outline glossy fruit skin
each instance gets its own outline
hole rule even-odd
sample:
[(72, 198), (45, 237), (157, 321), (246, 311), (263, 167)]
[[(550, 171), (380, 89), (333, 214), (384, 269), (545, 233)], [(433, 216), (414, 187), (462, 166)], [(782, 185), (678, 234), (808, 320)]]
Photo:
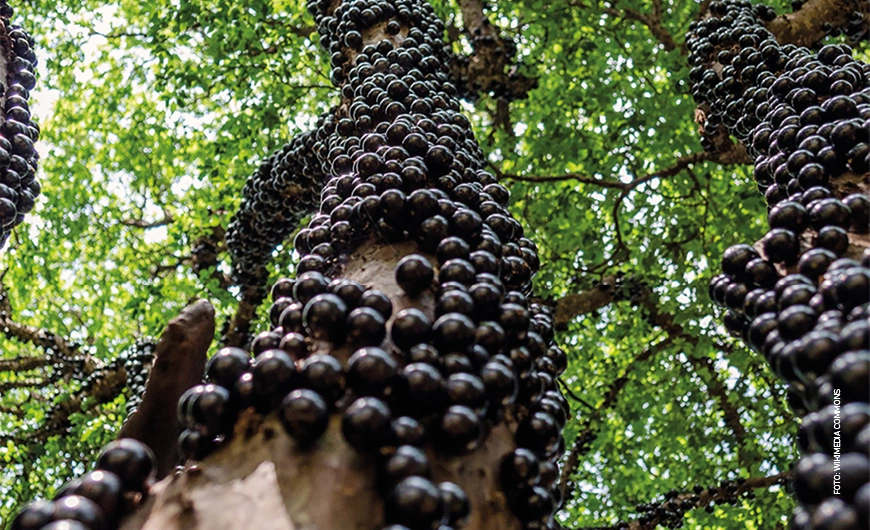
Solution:
[(346, 324), (348, 341), (355, 346), (380, 346), (386, 336), (386, 321), (380, 312), (368, 307), (359, 307), (349, 313)]
[(471, 511), (471, 504), (465, 492), (457, 485), (451, 482), (442, 482), (437, 484), (444, 507), (447, 523), (451, 525), (461, 524), (467, 519)]
[(64, 488), (64, 495), (78, 495), (93, 501), (100, 509), (106, 518), (106, 522), (110, 524), (118, 518), (123, 507), (123, 485), (119, 477), (111, 472), (98, 470), (90, 472), (75, 480), (71, 484)]
[(404, 351), (408, 351), (413, 346), (417, 344), (428, 342), (431, 332), (431, 322), (427, 316), (420, 310), (412, 308), (408, 308), (397, 313), (392, 325), (390, 334), (391, 338), (395, 345)]
[(359, 307), (369, 307), (379, 312), (386, 321), (392, 314), (392, 302), (384, 293), (374, 290), (366, 290), (361, 296), (359, 302)]
[(481, 372), (481, 378), (486, 389), (487, 398), (491, 404), (496, 404), (502, 406), (506, 406), (512, 403), (516, 399), (518, 392), (518, 385), (516, 377), (512, 370), (500, 363), (491, 361), (485, 365)]
[(284, 351), (295, 361), (305, 359), (309, 354), (310, 340), (300, 333), (296, 332), (287, 332), (282, 338), (277, 348)]
[(344, 301), (336, 295), (327, 293), (316, 295), (310, 299), (303, 309), (303, 322), (306, 330), (310, 336), (318, 340), (325, 340), (340, 342), (345, 337), (345, 326), (348, 309)]
[(298, 389), (289, 393), (280, 404), (278, 416), (288, 434), (302, 447), (308, 447), (318, 440), (327, 429), (329, 422), (329, 407), (324, 399), (317, 392), (307, 389)]
[(481, 442), (481, 438), (483, 434), (483, 428), (481, 421), (472, 409), (462, 405), (451, 405), (444, 413), (441, 418), (437, 430), (436, 441), (443, 451), (450, 453), (462, 453), (470, 451), (478, 447)]
[(182, 461), (195, 460), (202, 460), (217, 448), (217, 444), (214, 439), (203, 433), (200, 429), (193, 428), (191, 429), (186, 429), (180, 434), (178, 442), (178, 449)]
[(409, 445), (403, 445), (396, 448), (396, 450), (386, 461), (384, 468), (385, 477), (389, 484), (395, 484), (408, 477), (415, 476), (428, 477), (430, 473), (429, 462), (425, 453), (419, 448)]
[(330, 355), (317, 354), (307, 358), (303, 363), (300, 373), (300, 387), (315, 390), (331, 409), (336, 403), (345, 394), (345, 375), (344, 370), (340, 362)]
[(758, 257), (757, 251), (749, 245), (735, 245), (727, 249), (724, 254), (722, 260), (722, 269), (727, 275), (738, 280), (742, 278), (746, 265), (750, 261)]
[(67, 495), (54, 501), (53, 506), (53, 512), (51, 518), (54, 521), (71, 520), (77, 521), (89, 528), (93, 530), (104, 530), (107, 528), (105, 515), (97, 504), (87, 498), (77, 495)]
[(97, 469), (113, 473), (120, 479), (124, 489), (128, 491), (139, 492), (144, 492), (148, 485), (153, 480), (156, 473), (156, 461), (153, 452), (145, 445), (133, 439), (119, 439), (104, 447), (97, 459)]
[(200, 426), (209, 436), (213, 437), (224, 433), (231, 428), (235, 418), (235, 413), (230, 402), (230, 392), (220, 385), (207, 384), (201, 386), (201, 391), (195, 394), (189, 404), (188, 413), (192, 424)]
[(389, 442), (392, 434), (391, 425), (391, 412), (386, 403), (376, 397), (362, 397), (355, 400), (345, 411), (342, 420), (342, 430), (345, 440), (353, 447), (364, 452), (376, 451)]
[(358, 349), (348, 360), (347, 379), (348, 386), (358, 395), (384, 396), (397, 381), (398, 371), (398, 365), (391, 355), (381, 348), (372, 347)]
[(414, 362), (406, 366), (402, 371), (403, 384), (396, 402), (405, 407), (407, 414), (414, 417), (423, 417), (434, 413), (442, 409), (447, 399), (444, 378), (437, 368), (424, 362)]
[(802, 458), (795, 471), (795, 494), (799, 501), (806, 504), (818, 504), (827, 494), (825, 485), (832, 481), (833, 473), (833, 463), (829, 457), (819, 453)]
[(487, 406), (486, 388), (481, 379), (475, 375), (468, 373), (459, 373), (450, 375), (445, 384), (448, 401), (454, 405), (464, 405), (479, 414), (484, 414)]
[(859, 528), (859, 518), (858, 513), (845, 502), (838, 498), (833, 497), (827, 499), (820, 504), (813, 513), (811, 519), (812, 528), (819, 530), (830, 530), (853, 529)]
[(516, 490), (512, 497), (513, 503), (513, 511), (521, 521), (528, 522), (537, 521), (547, 517), (552, 513), (554, 506), (553, 500), (548, 490), (539, 486), (532, 486), (532, 488)]
[(52, 522), (42, 527), (45, 530), (92, 530), (94, 529), (79, 521), (66, 519), (68, 520), (61, 520)]
[(291, 357), (284, 350), (274, 349), (264, 351), (255, 358), (252, 369), (253, 395), (254, 403), (258, 410), (265, 413), (273, 410), (288, 393), (293, 390), (298, 381), (296, 367)]
[(556, 420), (551, 416), (543, 412), (536, 412), (528, 417), (520, 426), (517, 432), (517, 441), (520, 446), (526, 447), (533, 451), (537, 456), (545, 456), (557, 447), (559, 436), (559, 429)]
[(244, 350), (240, 348), (222, 348), (209, 360), (206, 366), (206, 376), (208, 381), (226, 388), (232, 388), (235, 383), (242, 374), (250, 370), (252, 360), (250, 355)]
[(417, 254), (413, 254), (401, 259), (396, 268), (395, 275), (398, 284), (409, 296), (415, 296), (419, 294), (430, 286), (434, 278), (434, 269), (431, 263), (424, 256)]
[(508, 491), (513, 490), (518, 488), (529, 487), (537, 483), (539, 477), (540, 463), (539, 459), (532, 451), (522, 448), (517, 448), (502, 459), (499, 478), (504, 489)]
[(30, 503), (22, 509), (11, 523), (10, 530), (38, 530), (42, 528), (50, 522), (53, 511), (53, 503), (49, 501), (39, 500)]
[(460, 313), (447, 313), (436, 320), (432, 327), (432, 341), (436, 348), (443, 352), (462, 351), (472, 345), (475, 339), (475, 326), (473, 321), (466, 316)]
[(385, 516), (388, 522), (402, 524), (412, 528), (429, 528), (442, 518), (444, 509), (442, 499), (438, 488), (430, 481), (422, 477), (409, 477), (399, 482), (391, 491), (386, 498), (385, 509)]

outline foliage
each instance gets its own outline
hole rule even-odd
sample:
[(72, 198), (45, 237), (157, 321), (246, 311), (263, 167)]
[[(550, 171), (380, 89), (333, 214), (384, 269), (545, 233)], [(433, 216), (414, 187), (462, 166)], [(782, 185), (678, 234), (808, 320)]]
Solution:
[[(16, 13), (37, 39), (40, 68), (37, 114), (43, 133), (41, 141), (43, 195), (27, 223), (19, 227), (0, 256), (0, 268), (15, 322), (53, 331), (75, 342), (98, 364), (108, 362), (139, 338), (158, 335), (165, 322), (192, 299), (205, 297), (217, 306), (219, 326), (233, 312), (238, 291), (222, 287), (210, 270), (195, 274), (190, 265), (197, 238), (229, 223), (245, 180), (261, 159), (310, 125), (337, 98), (302, 2), (283, 0), (34, 1)], [(570, 527), (605, 525), (634, 517), (634, 505), (660, 498), (667, 490), (690, 491), (693, 485), (714, 486), (728, 478), (772, 475), (788, 469), (795, 456), (792, 438), (797, 426), (785, 403), (783, 387), (766, 371), (763, 360), (723, 333), (705, 290), (726, 246), (761, 236), (764, 207), (745, 166), (701, 162), (666, 178), (653, 178), (629, 191), (571, 179), (548, 182), (510, 181), (513, 211), (542, 250), (536, 294), (549, 301), (592, 288), (600, 278), (622, 272), (649, 287), (651, 305), (619, 300), (596, 312), (576, 317), (559, 336), (572, 361), (563, 381), (570, 392), (597, 409), (612, 381), (626, 373), (627, 382), (613, 404), (597, 412), (575, 400), (575, 417), (566, 430), (568, 450), (588, 419), (598, 436), (580, 462), (562, 519)], [(623, 184), (673, 165), (678, 158), (700, 151), (688, 88), (686, 58), (678, 46), (670, 51), (641, 23), (623, 15), (626, 9), (648, 14), (654, 7), (644, 0), (626, 0), (623, 4), (510, 0), (492, 5), (487, 16), (518, 43), (524, 74), (538, 77), (539, 87), (510, 105), (511, 129), (491, 127), (497, 100), (486, 96), (467, 108), (495, 171), (512, 175), (556, 176), (569, 173)], [(110, 440), (124, 418), (125, 395), (74, 415), (67, 435), (51, 436), (45, 444), (28, 442), (54, 404), (79, 391), (83, 382), (66, 374), (57, 384), (3, 391), (0, 400), (0, 526), (25, 500), (48, 495), (65, 480), (84, 471), (100, 445)], [(689, 512), (686, 526), (712, 528), (771, 528), (784, 521), (793, 502), (779, 486), (734, 506)], [(664, 2), (661, 24), (678, 45), (698, 10), (698, 3)], [(40, 347), (0, 336), (0, 360), (44, 354)], [(723, 402), (709, 393), (712, 387), (727, 389), (726, 404), (738, 411), (745, 438), (724, 423)], [(53, 374), (50, 367), (21, 374), (0, 371), (0, 385)], [(450, 25), (462, 27), (457, 4), (446, 0), (434, 4)], [(272, 277), (293, 269), (290, 248), (279, 248)], [(679, 335), (652, 323), (649, 312), (671, 316)], [(666, 344), (645, 361), (633, 361), (643, 350), (664, 340)], [(226, 250), (220, 247), (218, 273), (229, 271)], [(700, 369), (696, 359), (713, 359), (713, 370)], [(468, 50), (467, 42), (456, 41), (455, 50)]]

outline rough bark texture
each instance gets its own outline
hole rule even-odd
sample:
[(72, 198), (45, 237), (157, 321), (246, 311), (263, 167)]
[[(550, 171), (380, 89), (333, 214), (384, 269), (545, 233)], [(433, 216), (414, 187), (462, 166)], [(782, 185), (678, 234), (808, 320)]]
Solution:
[[(150, 500), (121, 527), (125, 530), (225, 529), (326, 530), (376, 530), (382, 527), (382, 502), (373, 459), (360, 455), (345, 443), (341, 433), (340, 415), (334, 415), (325, 436), (311, 449), (299, 449), (272, 414), (265, 418), (251, 412), (244, 415), (236, 425), (234, 439), (201, 463), (178, 472), (154, 485)], [(509, 417), (490, 432), (481, 447), (468, 454), (452, 458), (430, 452), (434, 480), (454, 482), (463, 488), (472, 502), (472, 515), (464, 530), (515, 530), (520, 528), (498, 484), (497, 469), (501, 458), (515, 448)], [(393, 243), (367, 242), (350, 256), (341, 276), (378, 289), (391, 297), (395, 312), (407, 307), (417, 307), (430, 315), (434, 315), (434, 298), (429, 290), (414, 298), (407, 297), (395, 281), (394, 268), (399, 259), (416, 250), (416, 242)], [(345, 362), (349, 352), (331, 349), (322, 341), (316, 347)], [(175, 408), (162, 399), (163, 415), (175, 414)], [(153, 391), (152, 384), (159, 366), (155, 365), (146, 395)], [(141, 417), (157, 421), (156, 410)], [(162, 349), (158, 346), (158, 364)]]
[(166, 476), (178, 461), (177, 440), (181, 430), (176, 418), (176, 403), (184, 391), (202, 380), (208, 348), (214, 336), (214, 309), (207, 301), (201, 300), (187, 307), (176, 317), (170, 321), (160, 338), (155, 351), (155, 361), (146, 385), (146, 391), (138, 408), (128, 419), (119, 433), (119, 438), (134, 438), (151, 447), (158, 459), (158, 477)]
[(767, 29), (773, 33), (780, 44), (792, 44), (809, 47), (821, 40), (825, 35), (822, 25), (827, 22), (834, 27), (843, 26), (847, 21), (847, 16), (854, 11), (862, 12), (865, 17), (863, 24), (867, 27), (870, 23), (870, 3), (865, 0), (808, 0), (799, 11), (789, 14), (782, 14), (767, 24)]

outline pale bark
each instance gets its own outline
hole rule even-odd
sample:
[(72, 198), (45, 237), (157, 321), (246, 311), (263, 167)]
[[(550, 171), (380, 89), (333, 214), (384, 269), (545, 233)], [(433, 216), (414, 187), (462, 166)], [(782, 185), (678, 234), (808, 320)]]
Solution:
[[(220, 528), (230, 530), (377, 530), (383, 526), (383, 501), (375, 470), (375, 459), (357, 452), (347, 445), (340, 432), (340, 415), (333, 415), (328, 431), (312, 449), (298, 448), (274, 416), (263, 417), (248, 410), (237, 423), (234, 438), (202, 462), (179, 471), (154, 486), (149, 500), (121, 526), (123, 530), (187, 530)], [(521, 526), (512, 513), (498, 483), (498, 470), (501, 459), (515, 448), (509, 412), (507, 418), (492, 429), (481, 446), (469, 454), (451, 457), (428, 450), (434, 481), (450, 481), (460, 485), (472, 501), (471, 518), (463, 530), (518, 530)], [(416, 307), (433, 316), (435, 299), (429, 290), (414, 298), (408, 297), (395, 282), (394, 267), (403, 256), (416, 251), (416, 242), (391, 243), (367, 242), (351, 255), (340, 276), (380, 290), (389, 296), (396, 312), (408, 307)], [(322, 341), (316, 346), (318, 352), (329, 353), (345, 363), (350, 352), (347, 348), (333, 349)]]

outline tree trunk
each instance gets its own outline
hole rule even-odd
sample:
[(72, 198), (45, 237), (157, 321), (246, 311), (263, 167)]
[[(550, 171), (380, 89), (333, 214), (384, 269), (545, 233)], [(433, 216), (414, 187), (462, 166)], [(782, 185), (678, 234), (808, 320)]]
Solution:
[[(122, 530), (227, 529), (326, 530), (375, 530), (384, 526), (382, 500), (379, 493), (375, 463), (350, 447), (341, 436), (340, 418), (333, 416), (326, 434), (313, 449), (299, 449), (273, 415), (266, 417), (249, 411), (237, 423), (232, 441), (206, 459), (179, 470), (154, 486), (146, 504), (122, 525)], [(466, 530), (511, 530), (521, 528), (518, 520), (512, 515), (498, 482), (498, 466), (504, 456), (516, 448), (509, 419), (492, 428), (483, 444), (473, 452), (459, 457), (440, 455), (429, 448), (433, 480), (455, 482), (468, 494), (473, 508)], [(412, 306), (434, 317), (434, 300), (430, 293), (414, 298), (408, 297), (396, 283), (393, 270), (400, 259), (416, 250), (416, 243), (381, 244), (369, 241), (352, 254), (341, 276), (380, 290), (389, 296), (396, 312)], [(351, 352), (348, 348), (332, 349), (326, 341), (320, 341), (312, 354), (324, 351), (345, 362)]]
[[(468, 121), (461, 118), (447, 74), (449, 53), (441, 41), (442, 29), (426, 3), (415, 1), (367, 2), (374, 16), (338, 1), (309, 3), (317, 17), (322, 41), (333, 55), (333, 80), (342, 87), (342, 101), (322, 122), (312, 136), (319, 169), (303, 165), (309, 158), (294, 151), (294, 162), (308, 175), (322, 169), (327, 179), (319, 212), (330, 215), (344, 192), (344, 205), (357, 205), (363, 201), (340, 189), (342, 177), (362, 175), (360, 182), (369, 182), (358, 165), (339, 167), (342, 154), (377, 153), (384, 156), (384, 179), (388, 173), (387, 146), (370, 146), (354, 138), (372, 138), (367, 130), (382, 134), (403, 115), (418, 124), (432, 116), (438, 128), (419, 133), (428, 139), (416, 165), (426, 172), (426, 181), (404, 184), (404, 191), (438, 190), (450, 211), (476, 212), (484, 232), (465, 231), (459, 223), (434, 241), (424, 233), (419, 220), (402, 213), (399, 219), (358, 207), (364, 215), (360, 237), (347, 246), (330, 231), (333, 247), (324, 260), (296, 246), (305, 257), (299, 268), (318, 270), (384, 293), (392, 302), (392, 316), (413, 307), (437, 324), (444, 311), (436, 311), (436, 302), (443, 291), (487, 282), (502, 290), (494, 316), (475, 305), (474, 322), (502, 319), (511, 346), (489, 351), (478, 345), (475, 376), (499, 354), (513, 370), (517, 400), (504, 408), (494, 401), (477, 412), (483, 429), (477, 445), (464, 454), (448, 453), (437, 442), (423, 444), (432, 483), (451, 482), (461, 487), (470, 502), (470, 514), (458, 521), (449, 520), (447, 508), (440, 527), (473, 530), (518, 530), (522, 528), (558, 528), (552, 516), (557, 505), (558, 459), (561, 424), (545, 408), (567, 417), (567, 404), (558, 392), (555, 378), (564, 368), (564, 353), (552, 346), (552, 315), (524, 298), (538, 263), (535, 249), (506, 211), (507, 190), (495, 184), (495, 178), (484, 171), (483, 155), (473, 139)], [(261, 414), (248, 407), (238, 418), (231, 434), (211, 456), (181, 468), (152, 487), (150, 497), (121, 526), (127, 530), (242, 528), (297, 530), (375, 530), (393, 523), (383, 500), (391, 488), (381, 467), (396, 448), (385, 444), (375, 456), (363, 454), (346, 442), (340, 414), (331, 416), (324, 434), (309, 448), (298, 444), (275, 414)], [(433, 255), (440, 240), (451, 234), (475, 248), (494, 248), (484, 240), (512, 246), (495, 258), (493, 274), (482, 275), (485, 265), (474, 265), (475, 279), (460, 287), (440, 276), (444, 260)], [(548, 477), (537, 480), (537, 472), (521, 484), (503, 484), (502, 462), (521, 445), (515, 441), (520, 424), (533, 415), (552, 429), (544, 447), (534, 449)], [(396, 280), (399, 261), (413, 253), (436, 265), (433, 281), (409, 294)], [(307, 355), (330, 355), (344, 366), (357, 349), (339, 341), (320, 340), (309, 328)], [(265, 186), (280, 189), (274, 178), (285, 162), (278, 158), (259, 177), (269, 184), (251, 187), (242, 208), (254, 213), (272, 198), (256, 194)], [(270, 233), (269, 221), (258, 218), (256, 227), (238, 222), (227, 232), (234, 234), (230, 247), (244, 250), (245, 235)], [(403, 64), (397, 54), (386, 62), (368, 57), (361, 67), (356, 61), (370, 43), (368, 55), (406, 49), (425, 52), (407, 56), (414, 64)], [(369, 91), (362, 78), (383, 79), (381, 97), (364, 101), (379, 110), (362, 111), (360, 94)], [(502, 315), (519, 302), (537, 324), (515, 324), (512, 330)], [(416, 361), (389, 337), (381, 345), (402, 367)], [(439, 145), (450, 146), (453, 164), (439, 170), (437, 158), (429, 158)], [(304, 248), (315, 229), (337, 222), (318, 215), (301, 237)], [(446, 404), (432, 420), (420, 420), (430, 432), (442, 433)], [(391, 148), (405, 168), (414, 169), (408, 153)], [(444, 350), (432, 364), (449, 376), (443, 357), (454, 350)], [(486, 188), (491, 205), (485, 214), (477, 199)], [(339, 412), (360, 394), (351, 392), (338, 402)], [(377, 204), (386, 209), (385, 196), (399, 187), (387, 185)], [(472, 356), (470, 343), (456, 357), (467, 363)], [(366, 19), (358, 33), (351, 31), (358, 18)], [(511, 356), (528, 363), (525, 367), (514, 366)], [(404, 87), (385, 86), (395, 80), (403, 80)], [(408, 85), (416, 85), (417, 95), (406, 93)], [(377, 78), (386, 69), (395, 79)], [(401, 139), (391, 144), (412, 147)], [(391, 334), (395, 317), (386, 323)], [(270, 232), (289, 233), (284, 226)]]

